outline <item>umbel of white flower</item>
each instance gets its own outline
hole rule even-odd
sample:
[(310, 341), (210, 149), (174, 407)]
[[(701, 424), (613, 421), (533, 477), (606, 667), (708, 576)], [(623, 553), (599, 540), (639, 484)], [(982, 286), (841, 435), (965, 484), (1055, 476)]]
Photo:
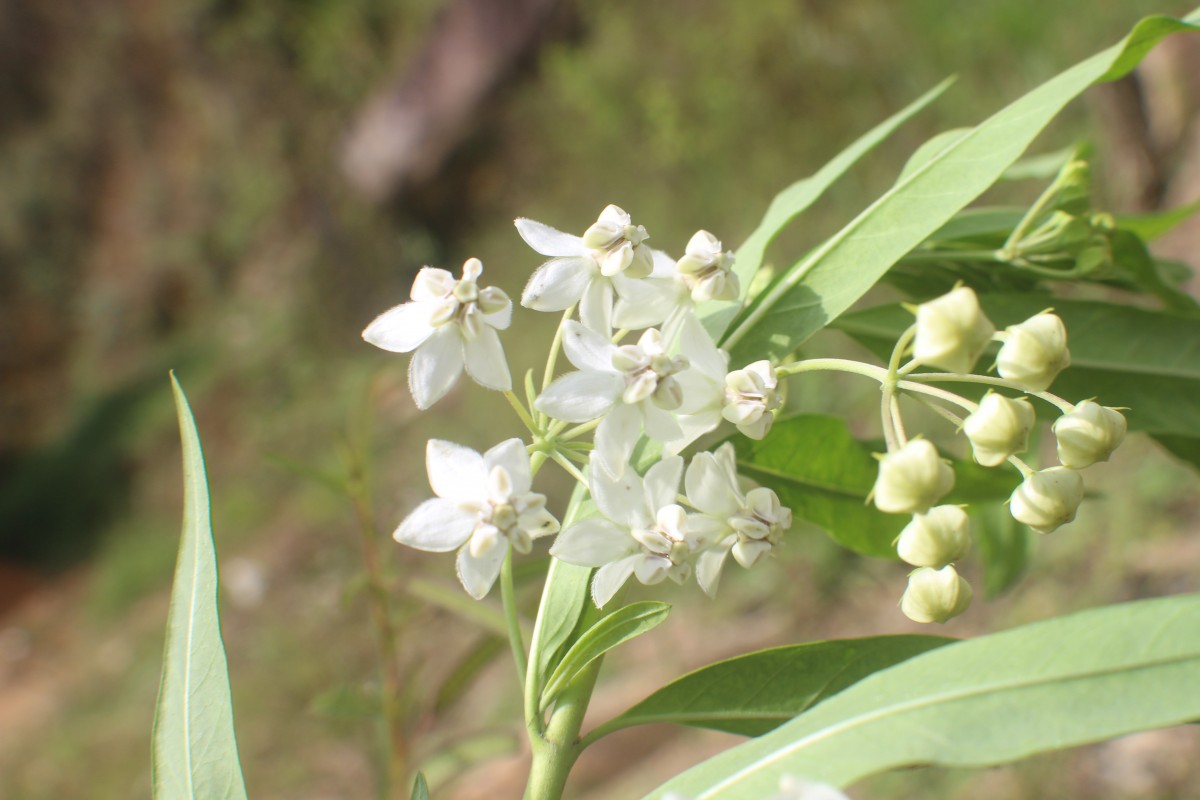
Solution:
[(726, 442), (715, 451), (698, 453), (692, 458), (685, 475), (685, 489), (688, 502), (701, 513), (690, 517), (689, 528), (716, 543), (700, 553), (696, 562), (696, 576), (699, 586), (710, 596), (715, 595), (722, 569), (730, 553), (742, 567), (751, 568), (776, 547), (792, 523), (792, 511), (781, 504), (776, 492), (764, 487), (756, 487), (743, 494), (738, 484), (735, 452), (732, 443)]
[(630, 469), (620, 478), (615, 478), (597, 464), (594, 452), (589, 472), (590, 489), (602, 516), (588, 517), (567, 527), (557, 538), (550, 553), (564, 562), (597, 569), (592, 582), (592, 595), (597, 607), (603, 607), (633, 574), (645, 585), (656, 584), (668, 578), (678, 583), (684, 582), (690, 574), (695, 556), (713, 544), (713, 531), (710, 525), (692, 530), (691, 516), (676, 502), (684, 461), (678, 456), (665, 458), (649, 468), (643, 478)]
[(1070, 364), (1065, 325), (1058, 316), (1048, 311), (1038, 314), (1016, 325), (1010, 326), (1001, 335), (1003, 344), (997, 356), (996, 367), (1001, 377), (1029, 391), (1046, 391), (1058, 374)]
[(536, 409), (556, 419), (568, 422), (585, 422), (602, 417), (594, 438), (596, 464), (617, 478), (623, 474), (636, 442), (643, 431), (649, 438), (663, 442), (680, 438), (682, 432), (673, 412), (680, 407), (683, 399), (682, 389), (674, 376), (687, 368), (687, 359), (666, 354), (660, 332), (655, 329), (646, 330), (635, 345), (616, 346), (605, 336), (574, 321), (567, 321), (563, 327), (563, 347), (569, 361), (579, 369), (558, 377), (535, 402)]
[(528, 456), (521, 440), (514, 438), (495, 446), (482, 455), (471, 449), (443, 440), (429, 440), (427, 447), (427, 469), (430, 485), (437, 497), (425, 501), (406, 517), (394, 533), (394, 538), (400, 543), (428, 552), (446, 552), (458, 548), (457, 574), (467, 592), (477, 599), (484, 597), (495, 582), (510, 546), (519, 553), (529, 553), (533, 539), (558, 532), (559, 523), (545, 508), (546, 496), (531, 491), (531, 474)]
[(409, 384), (416, 406), (426, 410), (449, 391), (465, 368), (474, 381), (488, 388), (504, 391), (511, 390), (511, 377), (497, 331), (507, 329), (511, 320), (512, 303), (503, 291), (495, 287), (479, 288), (477, 282), (484, 268), (478, 258), (470, 258), (464, 264), (460, 281), (445, 269), (425, 267), (418, 273), (410, 292), (411, 300), (379, 315), (361, 334), (366, 341), (388, 351), (404, 353), (415, 351), (409, 366)]
[(938, 569), (924, 567), (916, 569), (910, 574), (907, 588), (902, 597), (900, 605), (903, 613), (915, 622), (924, 623), (941, 623), (962, 613), (969, 607), (973, 594), (969, 583), (959, 575), (951, 564)]
[(878, 474), (872, 494), (876, 507), (886, 513), (906, 513), (923, 512), (932, 506), (954, 486), (954, 472), (940, 456), (932, 443), (924, 439), (912, 439), (898, 449), (880, 457)]
[(995, 327), (982, 311), (975, 293), (970, 287), (959, 286), (948, 293), (918, 306), (916, 310), (916, 330), (913, 347), (913, 356), (916, 361), (957, 373), (969, 373), (995, 333)]
[(1015, 519), (1042, 533), (1049, 533), (1062, 525), (1072, 521), (1083, 498), (1084, 488), (1082, 478), (1077, 471), (1063, 466), (1044, 469), (1027, 476), (1010, 497), (1010, 511)]
[(1024, 398), (1011, 398), (989, 391), (982, 400), (977, 410), (970, 414), (963, 423), (963, 431), (971, 443), (973, 456), (976, 462), (984, 466), (993, 467), (1002, 464), (1012, 455), (1023, 452), (1027, 449), (1029, 436), (1036, 420), (1036, 414), (1031, 402)]
[(1113, 452), (1122, 442), (1127, 431), (1127, 422), (1122, 414), (1115, 409), (1102, 406), (1088, 399), (1080, 403), (1070, 412), (1062, 416), (1053, 424), (1052, 429), (1056, 437), (1058, 458), (1062, 465), (1074, 469), (1082, 469), (1101, 461), (1107, 461)]

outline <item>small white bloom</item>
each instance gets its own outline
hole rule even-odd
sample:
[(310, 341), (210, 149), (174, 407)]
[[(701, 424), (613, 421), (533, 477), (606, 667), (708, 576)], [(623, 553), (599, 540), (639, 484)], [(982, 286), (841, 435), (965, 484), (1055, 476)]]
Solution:
[(731, 251), (723, 251), (722, 244), (712, 233), (700, 230), (688, 242), (684, 255), (676, 264), (677, 271), (688, 288), (693, 302), (704, 302), (712, 300), (737, 300), (740, 288), (738, 276), (732, 271), (734, 256)]
[(464, 587), (476, 600), (484, 597), (494, 583), (510, 546), (519, 553), (529, 553), (533, 539), (558, 532), (558, 522), (545, 508), (546, 496), (531, 491), (531, 474), (528, 456), (521, 440), (514, 438), (495, 446), (482, 455), (471, 449), (443, 440), (430, 440), (427, 445), (427, 469), (430, 485), (437, 497), (424, 502), (405, 518), (393, 535), (397, 541), (420, 550), (445, 553), (458, 547), (457, 572)]
[(1039, 471), (1025, 478), (1010, 497), (1010, 511), (1015, 519), (1042, 533), (1048, 533), (1073, 520), (1084, 495), (1084, 484), (1078, 472), (1067, 467), (1059, 466)]
[(1029, 391), (1046, 391), (1060, 372), (1071, 364), (1065, 326), (1058, 316), (1049, 312), (1042, 312), (1016, 325), (1009, 326), (1002, 335), (1003, 343), (996, 360), (996, 366), (1000, 376)]
[(676, 502), (683, 469), (682, 457), (668, 457), (650, 467), (643, 479), (630, 469), (621, 478), (615, 478), (598, 466), (594, 452), (589, 477), (591, 491), (602, 516), (589, 517), (573, 524), (560, 533), (550, 553), (564, 562), (598, 569), (592, 582), (592, 595), (597, 607), (603, 607), (632, 574), (644, 585), (652, 585), (669, 578), (678, 583), (684, 582), (691, 573), (693, 557), (713, 543), (707, 530), (692, 531), (690, 516)]
[(425, 410), (447, 393), (457, 380), (464, 368), (475, 381), (488, 388), (504, 391), (511, 389), (511, 377), (497, 331), (507, 329), (511, 320), (512, 303), (504, 292), (494, 287), (479, 289), (477, 283), (483, 268), (479, 259), (471, 258), (464, 262), (461, 279), (456, 281), (449, 271), (425, 266), (418, 274), (410, 292), (411, 301), (395, 307), (378, 316), (361, 334), (366, 341), (388, 351), (406, 353), (415, 350), (409, 366), (410, 388), (417, 406)]
[(1012, 455), (1023, 452), (1027, 449), (1029, 435), (1037, 418), (1031, 402), (1023, 397), (1014, 399), (989, 391), (982, 400), (977, 410), (970, 414), (963, 423), (963, 431), (971, 443), (974, 460), (984, 466), (993, 467), (1002, 464)]
[(684, 478), (687, 501), (701, 513), (691, 518), (690, 527), (716, 543), (699, 555), (696, 565), (697, 582), (708, 595), (715, 595), (721, 571), (729, 553), (743, 567), (750, 568), (775, 547), (792, 524), (792, 511), (783, 505), (774, 491), (764, 487), (757, 487), (744, 494), (739, 487), (733, 443), (726, 442), (714, 451), (699, 453), (692, 458)]
[(1115, 409), (1101, 406), (1093, 401), (1087, 400), (1078, 404), (1073, 411), (1060, 417), (1052, 426), (1057, 442), (1057, 453), (1061, 464), (1072, 469), (1082, 469), (1101, 461), (1107, 461), (1115, 449), (1122, 443), (1127, 431), (1127, 422), (1123, 415)]
[(900, 605), (902, 612), (913, 621), (921, 623), (942, 623), (962, 613), (969, 607), (973, 594), (969, 583), (958, 574), (952, 565), (948, 565), (938, 569), (922, 567), (909, 574), (908, 585), (902, 597)]
[(965, 555), (970, 546), (969, 518), (963, 508), (953, 505), (943, 505), (931, 508), (928, 512), (915, 514), (902, 531), (897, 541), (897, 552), (901, 559), (913, 566), (939, 568), (958, 560)]
[(593, 251), (602, 275), (610, 277), (623, 273), (632, 278), (644, 278), (652, 273), (653, 261), (650, 249), (644, 242), (649, 238), (644, 226), (633, 224), (630, 215), (617, 206), (609, 204), (601, 213), (598, 219), (583, 235), (583, 243)]
[(923, 512), (932, 506), (954, 486), (954, 473), (940, 456), (932, 443), (924, 439), (913, 439), (899, 449), (884, 455), (880, 458), (878, 475), (873, 490), (874, 503), (879, 510), (888, 513), (906, 513)]
[(689, 367), (686, 358), (667, 356), (660, 332), (654, 329), (645, 330), (636, 345), (615, 346), (602, 334), (569, 320), (563, 328), (563, 346), (568, 359), (579, 370), (558, 377), (535, 402), (535, 407), (553, 418), (569, 422), (585, 422), (604, 416), (596, 431), (594, 442), (600, 465), (613, 476), (620, 477), (642, 431), (652, 439), (665, 442), (679, 438), (682, 433), (674, 413), (683, 401), (682, 389), (675, 376)]
[(994, 334), (995, 328), (980, 308), (977, 296), (970, 287), (961, 286), (940, 297), (917, 306), (917, 328), (913, 347), (915, 360), (953, 372), (969, 373)]

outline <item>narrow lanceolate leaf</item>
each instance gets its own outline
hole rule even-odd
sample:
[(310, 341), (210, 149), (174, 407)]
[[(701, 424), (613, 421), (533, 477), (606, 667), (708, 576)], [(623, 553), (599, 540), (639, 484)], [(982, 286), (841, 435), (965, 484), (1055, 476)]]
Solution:
[(903, 635), (808, 643), (767, 649), (711, 664), (675, 680), (602, 727), (606, 733), (632, 726), (665, 722), (713, 729), (749, 736), (762, 735), (869, 675), (955, 640), (936, 636)]
[(418, 772), (415, 778), (413, 788), (410, 796), (411, 800), (430, 800), (428, 785), (424, 775)]
[[(898, 183), (849, 224), (789, 270), (735, 320), (722, 345), (732, 353), (731, 363), (741, 364), (768, 356), (778, 359), (795, 350), (807, 338), (844, 312), (883, 276), (892, 265), (927, 238), (997, 180), (1069, 101), (1095, 82), (1117, 79), (1131, 70), (1155, 43), (1172, 32), (1200, 29), (1196, 24), (1155, 16), (1139, 23), (1124, 41), (1053, 78), (969, 131)], [(1200, 12), (1189, 21), (1200, 22)]]
[(917, 765), (979, 767), (1011, 762), (1028, 756), (1200, 718), (1200, 594), (1123, 604), (1081, 613), (942, 647), (870, 676), (764, 736), (731, 749), (682, 774), (647, 796), (656, 800), (673, 791), (695, 800), (730, 800), (769, 796), (784, 773), (798, 775), (844, 787), (867, 776), (899, 767)]
[(663, 602), (644, 601), (631, 604), (603, 617), (577, 639), (565, 654), (546, 683), (541, 700), (541, 707), (546, 708), (564, 688), (589, 664), (615, 647), (648, 631), (665, 621), (671, 606)]
[(226, 657), (221, 636), (217, 602), (218, 574), (210, 517), (210, 504), (204, 460), (196, 427), (184, 393), (172, 373), (171, 377), (179, 420), (183, 450), (184, 490), (184, 515), (182, 537), (171, 596), (164, 653), (164, 665), (155, 715), (152, 754), (153, 794), (155, 800), (244, 800), (246, 796), (236, 745)]
[[(954, 82), (952, 78), (944, 81), (900, 111), (862, 136), (812, 175), (791, 185), (774, 198), (759, 225), (736, 252), (734, 271), (739, 278), (743, 296), (763, 263), (767, 248), (789, 223), (810, 207), (831, 186), (865, 155), (890, 136), (897, 128), (939, 97)], [(710, 301), (701, 305), (698, 312), (710, 334), (719, 337), (739, 310), (739, 302)]]

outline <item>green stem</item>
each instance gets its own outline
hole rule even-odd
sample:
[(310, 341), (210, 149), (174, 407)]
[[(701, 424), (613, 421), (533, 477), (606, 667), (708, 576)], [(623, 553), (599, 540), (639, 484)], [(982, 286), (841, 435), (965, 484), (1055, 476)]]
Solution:
[(598, 427), (603, 418), (597, 418), (597, 419), (577, 425), (560, 433), (555, 436), (556, 440), (566, 441), (572, 439), (589, 432)]
[(908, 381), (921, 383), (930, 382), (950, 382), (971, 383), (996, 386), (1022, 392), (1043, 400), (1057, 407), (1064, 413), (1070, 413), (1076, 406), (1063, 398), (1048, 392), (1039, 392), (1029, 391), (1004, 379), (988, 376), (953, 373), (921, 373), (907, 376)]
[(528, 666), (515, 596), (512, 561), (512, 550), (510, 546), (503, 562), (500, 575), (502, 600), (509, 641), (513, 654), (519, 681), (523, 689)]
[(573, 464), (559, 451), (555, 450), (549, 456), (566, 471), (582, 486), (586, 489), (590, 488), (587, 480), (579, 469)]
[(533, 435), (538, 435), (540, 430), (538, 425), (513, 392), (509, 390), (503, 392), (503, 394), (522, 422)]
[(1019, 254), (1017, 246), (1022, 239), (1056, 197), (1064, 174), (1060, 172), (1056, 178), (1038, 198), (1025, 214), (1006, 240), (1003, 246), (997, 253), (1000, 259), (1007, 261), (1011, 261), (1017, 258)]
[(969, 250), (937, 249), (910, 252), (900, 259), (900, 263), (954, 262), (967, 261), (975, 262), (980, 261), (1002, 263), (996, 251), (988, 250)]
[(570, 771), (583, 748), (580, 738), (580, 730), (601, 666), (603, 658), (597, 658), (583, 670), (557, 698), (552, 716), (542, 735), (532, 737), (532, 761), (524, 800), (560, 800)]

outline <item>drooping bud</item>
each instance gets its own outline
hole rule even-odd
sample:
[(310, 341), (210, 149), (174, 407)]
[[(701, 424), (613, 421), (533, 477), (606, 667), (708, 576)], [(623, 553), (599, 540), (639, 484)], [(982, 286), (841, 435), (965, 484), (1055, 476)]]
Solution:
[(874, 503), (878, 509), (887, 513), (913, 513), (927, 510), (952, 488), (954, 483), (954, 473), (940, 456), (932, 443), (924, 439), (913, 439), (899, 449), (881, 457), (877, 479), (873, 491)]
[(1027, 477), (1010, 497), (1010, 511), (1015, 519), (1042, 533), (1048, 533), (1073, 520), (1084, 493), (1083, 481), (1078, 472), (1067, 467), (1059, 466), (1039, 471)]
[(917, 306), (917, 327), (913, 347), (914, 360), (953, 372), (969, 373), (996, 331), (994, 326), (982, 311), (975, 293), (970, 287), (960, 286), (942, 296)]
[(963, 424), (963, 431), (971, 443), (975, 461), (984, 466), (993, 467), (1002, 464), (1011, 456), (1027, 449), (1029, 436), (1036, 419), (1035, 411), (1030, 401), (1024, 398), (1011, 398), (989, 391), (982, 400), (977, 410), (968, 416)]
[(908, 584), (900, 603), (901, 610), (908, 618), (921, 623), (942, 623), (964, 612), (970, 605), (973, 593), (969, 583), (959, 575), (953, 566), (948, 565), (938, 569), (923, 567), (915, 570), (909, 575)]
[(1107, 461), (1113, 452), (1122, 442), (1127, 431), (1127, 422), (1123, 415), (1115, 409), (1087, 400), (1078, 404), (1075, 409), (1056, 420), (1052, 427), (1057, 440), (1057, 450), (1060, 464), (1073, 469), (1082, 469), (1101, 461)]
[(897, 542), (897, 551), (901, 559), (914, 566), (940, 568), (963, 557), (970, 547), (969, 517), (962, 507), (952, 505), (943, 505), (932, 508), (924, 514), (915, 514), (909, 524), (902, 530)]
[(732, 251), (723, 251), (722, 244), (713, 234), (702, 230), (693, 235), (686, 248), (685, 255), (677, 262), (676, 269), (690, 292), (692, 299), (697, 302), (713, 300), (735, 300), (739, 294), (739, 277), (732, 272), (734, 257)]
[(1003, 334), (1003, 344), (997, 357), (996, 364), (999, 374), (1004, 378), (1025, 389), (1032, 391), (1044, 391), (1049, 387), (1057, 375), (1070, 364), (1065, 325), (1057, 315), (1049, 312), (1042, 312), (1016, 325), (1008, 327)]

